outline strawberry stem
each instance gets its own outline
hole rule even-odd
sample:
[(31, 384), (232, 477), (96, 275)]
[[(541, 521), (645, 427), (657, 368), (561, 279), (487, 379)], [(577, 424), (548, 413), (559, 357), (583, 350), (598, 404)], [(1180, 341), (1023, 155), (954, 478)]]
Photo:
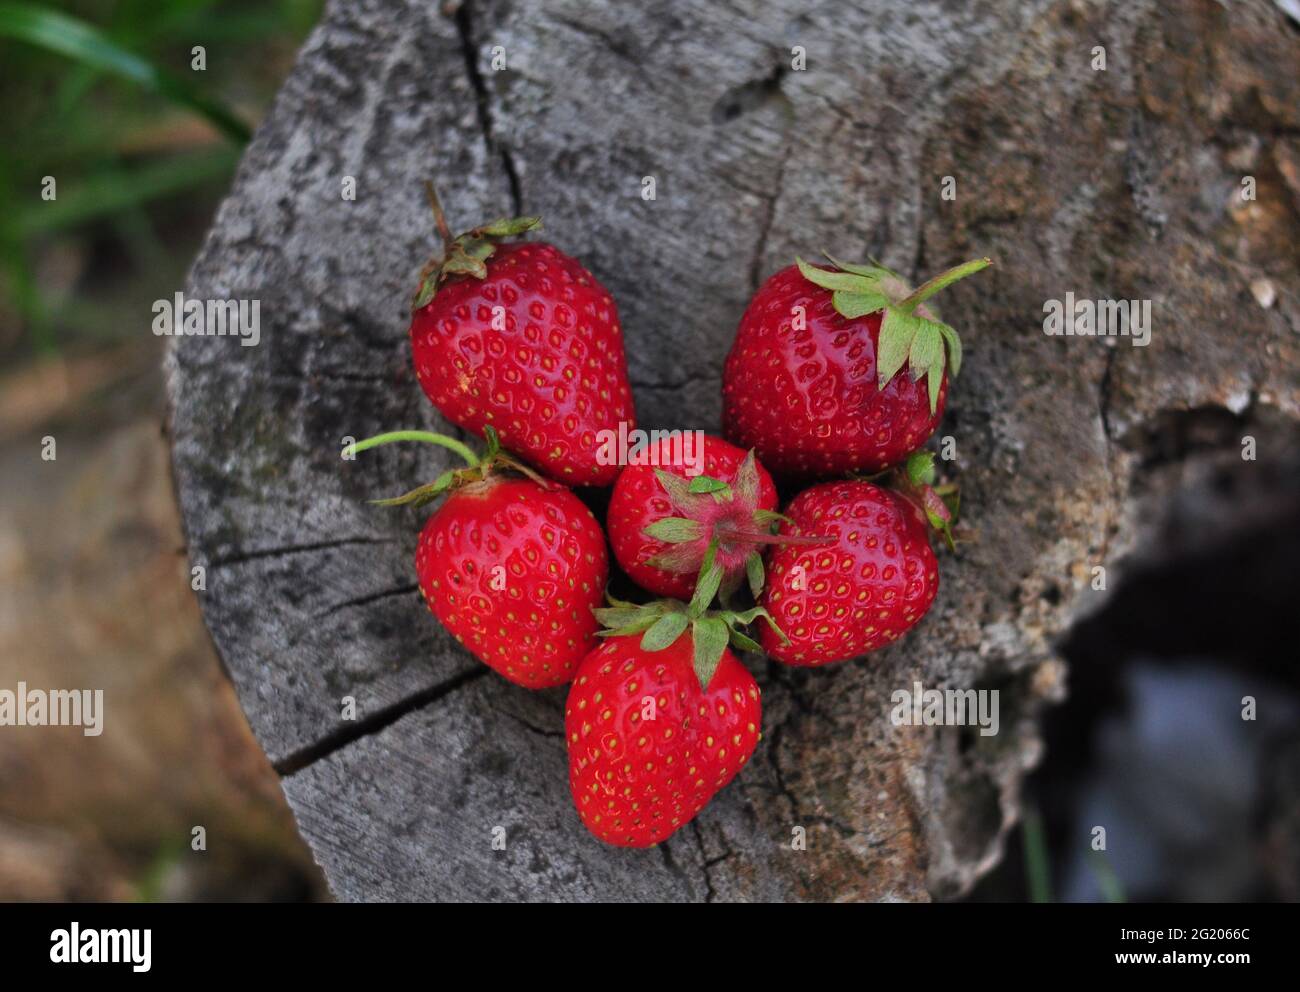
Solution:
[(391, 443), (405, 441), (416, 441), (435, 444), (451, 450), (462, 457), (471, 469), (480, 466), (480, 460), (473, 450), (460, 441), (445, 435), (424, 431), (404, 430), (384, 433), (353, 443), (344, 449), (344, 455), (355, 454), (372, 448)]
[(506, 454), (502, 453), (495, 455), (491, 463), (504, 466), (518, 472), (544, 488), (552, 488), (551, 482), (522, 462)]
[(454, 238), (447, 222), (434, 185), (431, 181), (426, 180), (424, 184), (427, 198), (434, 216), (436, 226), (443, 243), (445, 250), (450, 251)]
[(992, 264), (992, 259), (985, 257), (963, 263), (933, 277), (924, 283), (896, 305), (901, 310), (910, 313), (919, 305), (953, 283), (985, 268)]

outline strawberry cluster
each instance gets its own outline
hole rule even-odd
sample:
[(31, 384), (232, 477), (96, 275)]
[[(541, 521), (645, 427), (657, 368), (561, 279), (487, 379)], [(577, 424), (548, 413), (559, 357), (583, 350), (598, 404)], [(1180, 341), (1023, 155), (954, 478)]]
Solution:
[[(699, 463), (683, 464), (682, 447), (658, 438), (621, 468), (598, 456), (600, 437), (636, 426), (617, 307), (611, 295), (579, 262), (549, 244), (516, 240), (541, 225), (538, 217), (499, 220), (453, 237), (428, 187), (445, 251), (422, 270), (409, 333), (419, 384), (445, 419), (485, 439), (481, 454), (448, 435), (402, 430), (357, 443), (352, 453), (394, 441), (426, 441), (454, 450), (467, 464), (384, 504), (440, 503), (421, 532), (414, 565), (429, 609), (466, 649), (510, 681), (533, 690), (571, 683), (564, 716), (571, 791), (583, 824), (611, 845), (642, 847), (659, 843), (689, 821), (746, 765), (761, 737), (760, 689), (731, 649), (763, 653), (789, 665), (818, 666), (858, 657), (894, 642), (922, 619), (936, 596), (939, 572), (927, 529), (938, 528), (951, 545), (956, 500), (950, 487), (934, 487), (933, 457), (919, 449), (935, 430), (961, 357), (960, 340), (928, 302), (939, 289), (990, 264), (984, 258), (956, 267), (914, 289), (880, 264), (813, 266), (801, 260), (768, 279), (745, 310), (722, 376), (726, 440), (707, 435)], [(633, 583), (659, 599), (633, 603), (612, 597), (606, 537), (618, 565)], [(611, 486), (605, 527), (569, 486)], [(769, 470), (795, 493), (780, 513), (778, 489)]]

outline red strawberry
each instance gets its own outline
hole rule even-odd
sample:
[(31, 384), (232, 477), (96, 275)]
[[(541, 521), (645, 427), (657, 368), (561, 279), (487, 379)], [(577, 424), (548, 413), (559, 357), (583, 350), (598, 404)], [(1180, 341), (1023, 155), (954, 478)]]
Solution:
[[(877, 472), (903, 460), (932, 434), (942, 414), (947, 388), (946, 364), (951, 361), (953, 375), (960, 369), (961, 347), (955, 330), (940, 322), (924, 302), (947, 285), (990, 264), (986, 258), (949, 270), (912, 292), (898, 276), (882, 267), (836, 263), (838, 272), (815, 267), (801, 261), (773, 275), (755, 294), (743, 316), (722, 375), (726, 437), (745, 448), (753, 448), (771, 471), (789, 476), (835, 475), (853, 471)], [(910, 375), (896, 375), (908, 363)]]
[(781, 530), (796, 535), (833, 535), (834, 543), (813, 547), (776, 547), (770, 554), (763, 604), (789, 640), (785, 644), (771, 628), (761, 632), (762, 649), (781, 662), (800, 666), (816, 666), (852, 658), (888, 645), (917, 623), (930, 607), (938, 589), (938, 565), (928, 539), (926, 512), (901, 495), (860, 480), (819, 484), (800, 493), (787, 507)]
[[(716, 437), (703, 436), (702, 452), (687, 450), (687, 443), (673, 444), (668, 437), (649, 447), (640, 463), (624, 468), (615, 485), (607, 514), (607, 528), (616, 560), (637, 584), (659, 595), (689, 600), (695, 588), (697, 575), (712, 540), (719, 541), (715, 558), (724, 571), (723, 587), (733, 585), (745, 574), (747, 561), (768, 540), (778, 496), (768, 472), (752, 456)], [(688, 474), (687, 461), (703, 466), (693, 478)], [(702, 437), (683, 431), (682, 438)], [(762, 566), (757, 558), (750, 566)]]
[(568, 746), (571, 790), (582, 822), (599, 838), (617, 846), (645, 847), (659, 843), (695, 817), (718, 791), (727, 785), (751, 756), (760, 737), (761, 717), (759, 690), (752, 676), (727, 649), (724, 630), (716, 667), (702, 689), (695, 658), (700, 653), (702, 636), (697, 625), (690, 636), (676, 636), (667, 646), (652, 651), (642, 645), (652, 635), (613, 637), (583, 660), (566, 702), (565, 733)]
[(500, 220), (452, 238), (436, 205), (435, 215), (447, 246), (444, 258), (426, 268), (414, 304), (410, 331), (415, 369), (422, 388), (442, 414), (457, 425), (480, 434), (487, 425), (495, 428), (504, 444), (552, 478), (572, 485), (608, 485), (614, 481), (619, 467), (598, 462), (599, 432), (618, 429), (619, 421), (636, 426), (618, 311), (612, 296), (579, 262), (547, 243), (501, 242), (538, 227), (539, 217)]
[(421, 589), (432, 613), (474, 655), (514, 683), (534, 690), (569, 682), (580, 660), (593, 648), (597, 622), (591, 610), (600, 604), (609, 572), (604, 537), (590, 510), (567, 489), (553, 484), (544, 487), (531, 479), (505, 479), (495, 476), (456, 490), (430, 518), (421, 533), (415, 561)]
[(470, 467), (446, 472), (433, 483), (386, 503), (420, 505), (450, 492), (422, 529), (414, 560), (421, 591), (433, 614), (470, 652), (512, 682), (533, 690), (569, 682), (582, 658), (593, 649), (598, 622), (592, 610), (601, 603), (608, 574), (608, 559), (602, 530), (589, 509), (569, 489), (535, 476), (518, 478), (493, 474), (499, 466), (528, 471), (499, 450), (499, 441), (489, 427), (488, 450), (481, 459), (455, 439), (423, 432), (400, 432), (372, 438), (352, 446), (354, 453), (392, 440), (423, 440), (449, 447), (466, 457)]

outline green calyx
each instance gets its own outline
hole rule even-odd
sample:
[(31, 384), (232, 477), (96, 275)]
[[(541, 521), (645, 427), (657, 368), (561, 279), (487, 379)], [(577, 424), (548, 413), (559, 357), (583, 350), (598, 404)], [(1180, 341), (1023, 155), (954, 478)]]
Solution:
[(689, 628), (693, 649), (693, 668), (702, 690), (706, 691), (729, 644), (743, 651), (760, 651), (762, 647), (743, 629), (761, 617), (785, 640), (784, 636), (764, 607), (755, 607), (745, 611), (707, 610), (694, 599), (691, 604), (665, 599), (639, 605), (617, 600), (607, 594), (610, 606), (592, 610), (598, 621), (606, 628), (598, 634), (605, 637), (642, 635), (640, 645), (643, 650), (650, 652), (663, 650), (674, 644)]
[(960, 505), (960, 497), (956, 485), (945, 485), (935, 486), (936, 474), (933, 452), (918, 451), (913, 453), (901, 467), (894, 470), (892, 488), (905, 498), (917, 505), (924, 512), (931, 527), (942, 535), (950, 550), (956, 550), (956, 539), (954, 529)]
[(675, 513), (655, 521), (644, 529), (643, 534), (670, 546), (646, 559), (646, 564), (674, 574), (698, 574), (695, 598), (706, 595), (705, 605), (720, 591), (726, 603), (746, 578), (755, 599), (760, 595), (763, 581), (762, 548), (770, 544), (823, 544), (828, 538), (786, 536), (773, 533), (773, 525), (785, 519), (778, 513), (758, 507), (760, 483), (755, 455), (751, 449), (730, 483), (702, 474), (689, 480), (659, 468), (654, 472)]
[[(773, 523), (786, 519), (774, 511), (758, 509), (759, 479), (754, 452), (750, 450), (731, 483), (702, 475), (688, 480), (658, 469), (657, 478), (680, 516), (663, 518), (646, 527), (645, 533), (672, 546), (648, 562), (674, 572), (698, 571), (690, 603), (666, 598), (642, 605), (618, 601), (607, 595), (611, 606), (593, 611), (605, 629), (600, 636), (628, 636), (642, 633), (641, 648), (650, 652), (666, 649), (690, 629), (693, 648), (693, 667), (702, 690), (706, 690), (728, 645), (743, 651), (763, 650), (746, 628), (761, 617), (786, 644), (788, 639), (765, 608), (759, 605), (746, 610), (729, 609), (730, 597), (744, 579), (756, 600), (765, 584), (761, 547), (770, 543), (822, 543), (830, 538), (777, 536), (769, 531)], [(720, 596), (722, 609), (709, 609)]]
[(820, 268), (797, 258), (796, 263), (802, 275), (814, 284), (831, 291), (833, 308), (848, 320), (883, 311), (877, 354), (878, 388), (882, 390), (906, 364), (913, 382), (926, 377), (931, 414), (935, 413), (944, 372), (950, 364), (953, 377), (959, 374), (962, 356), (961, 343), (956, 331), (941, 320), (927, 302), (944, 288), (991, 265), (989, 257), (971, 260), (941, 273), (914, 289), (898, 274), (877, 263), (862, 265), (841, 262), (827, 255), (834, 269)]
[(549, 488), (550, 483), (502, 449), (499, 437), (493, 427), (489, 426), (484, 429), (485, 449), (480, 456), (459, 440), (437, 433), (413, 430), (389, 432), (359, 441), (345, 447), (342, 452), (344, 459), (350, 459), (360, 452), (391, 443), (409, 441), (435, 444), (448, 449), (461, 456), (467, 463), (465, 468), (446, 470), (433, 481), (396, 497), (372, 500), (373, 504), (387, 506), (422, 506), (435, 500), (446, 493), (470, 484), (484, 481), (496, 471), (503, 469), (516, 471)]
[(499, 242), (541, 229), (541, 218), (536, 216), (501, 218), (456, 236), (451, 234), (436, 192), (431, 182), (426, 182), (425, 187), (437, 228), (444, 244), (443, 256), (431, 260), (421, 271), (419, 285), (412, 303), (412, 311), (419, 310), (431, 301), (442, 284), (450, 277), (460, 275), (481, 279), (487, 278), (486, 262), (494, 253)]

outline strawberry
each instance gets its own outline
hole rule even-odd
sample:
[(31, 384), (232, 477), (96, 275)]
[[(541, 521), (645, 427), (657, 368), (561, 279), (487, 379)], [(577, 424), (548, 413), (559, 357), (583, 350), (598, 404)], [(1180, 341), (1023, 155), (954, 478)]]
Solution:
[(761, 570), (760, 545), (771, 541), (770, 526), (776, 517), (777, 493), (769, 474), (752, 456), (716, 437), (703, 435), (702, 452), (695, 453), (703, 472), (691, 478), (684, 463), (686, 444), (674, 444), (667, 436), (644, 451), (638, 462), (623, 469), (613, 489), (606, 522), (615, 558), (633, 580), (655, 594), (689, 600), (696, 586), (696, 576), (712, 541), (718, 541), (716, 560), (724, 571), (723, 588), (735, 586), (748, 568)]
[(609, 485), (618, 474), (618, 466), (598, 462), (599, 435), (602, 430), (617, 430), (620, 420), (635, 428), (635, 415), (616, 304), (608, 291), (579, 262), (550, 244), (505, 241), (540, 227), (540, 217), (501, 219), (452, 238), (433, 191), (428, 189), (445, 247), (444, 256), (425, 267), (413, 306), (410, 334), (416, 376), (431, 401), (448, 420), (477, 434), (492, 425), (504, 444), (551, 478), (572, 485)]
[(781, 546), (773, 549), (768, 562), (769, 582), (761, 600), (788, 641), (784, 643), (774, 630), (764, 629), (761, 634), (762, 649), (781, 662), (799, 666), (817, 666), (855, 657), (888, 645), (916, 624), (931, 606), (938, 588), (938, 567), (927, 533), (927, 511), (902, 495), (863, 481), (844, 481), (819, 484), (799, 493), (786, 508), (782, 532), (831, 536), (834, 542), (816, 547)]
[[(421, 505), (448, 493), (445, 500), (424, 525), (417, 547), (415, 565), (420, 588), (430, 610), (466, 649), (510, 681), (536, 690), (569, 682), (582, 658), (593, 649), (598, 625), (593, 609), (600, 604), (608, 575), (608, 560), (603, 533), (592, 513), (569, 489), (537, 476), (500, 451), (498, 438), (488, 427), (488, 450), (481, 459), (452, 438), (421, 432), (396, 432), (351, 445), (353, 453), (393, 440), (423, 440), (452, 448), (467, 458), (469, 468), (445, 472), (436, 482), (384, 503)], [(522, 478), (498, 475), (499, 468), (512, 468), (525, 474)]]
[[(607, 623), (635, 618), (583, 660), (569, 693), (564, 716), (571, 789), (582, 823), (599, 838), (616, 846), (645, 847), (659, 843), (694, 818), (717, 792), (727, 785), (751, 757), (761, 734), (760, 692), (754, 679), (726, 647), (731, 624), (739, 617), (697, 614), (693, 622), (682, 604), (663, 602), (642, 608), (621, 607), (600, 611)], [(734, 643), (747, 644), (745, 637), (732, 637)]]
[(421, 534), (415, 561), (420, 587), (431, 611), (470, 652), (511, 681), (527, 688), (544, 688), (570, 681), (581, 658), (592, 648), (597, 624), (590, 610), (601, 601), (608, 570), (604, 537), (590, 510), (567, 489), (553, 484), (546, 487), (532, 480), (491, 478), (457, 489), (429, 519)]
[[(723, 372), (724, 432), (732, 442), (754, 450), (771, 471), (788, 476), (837, 475), (853, 471), (877, 472), (899, 462), (925, 442), (939, 424), (947, 394), (948, 364), (955, 376), (961, 365), (961, 345), (955, 330), (939, 320), (926, 301), (942, 288), (992, 263), (982, 258), (951, 269), (912, 292), (900, 277), (879, 265), (866, 266), (835, 262), (833, 271), (800, 261), (770, 277), (753, 297), (742, 318)], [(909, 375), (897, 375), (906, 363)]]

